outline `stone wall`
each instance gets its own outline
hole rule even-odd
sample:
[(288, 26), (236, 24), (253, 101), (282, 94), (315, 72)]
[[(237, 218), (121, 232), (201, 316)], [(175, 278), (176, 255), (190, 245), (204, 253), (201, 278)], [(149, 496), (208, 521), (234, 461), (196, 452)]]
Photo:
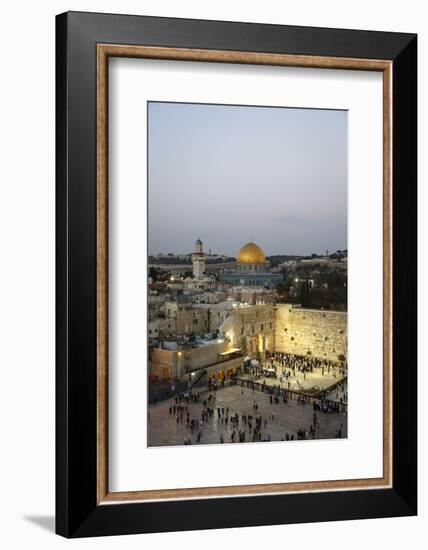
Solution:
[(152, 350), (150, 362), (150, 373), (161, 377), (162, 378), (168, 378), (167, 373), (171, 373), (168, 376), (176, 379), (181, 379), (188, 373), (207, 366), (219, 364), (223, 363), (220, 354), (228, 349), (229, 343), (224, 340), (222, 341), (215, 341), (206, 345), (194, 348), (177, 350), (168, 350), (157, 348)]
[[(176, 322), (189, 323), (199, 317), (202, 326), (206, 330), (205, 320), (211, 329), (219, 327), (219, 333), (225, 337), (224, 342), (215, 342), (192, 349), (177, 351), (154, 349), (151, 358), (150, 372), (164, 378), (171, 377), (180, 380), (192, 371), (212, 365), (212, 370), (222, 369), (221, 353), (230, 347), (242, 349), (242, 354), (262, 358), (266, 351), (276, 351), (293, 354), (323, 358), (336, 361), (347, 358), (347, 312), (342, 312), (304, 309), (286, 304), (279, 304), (274, 307), (270, 304), (226, 309), (214, 309), (207, 318), (208, 309), (178, 310)], [(233, 361), (233, 371), (242, 363), (242, 357)], [(187, 319), (187, 314), (193, 316)], [(168, 318), (162, 322), (168, 322)]]
[(224, 341), (219, 343), (210, 343), (188, 351), (184, 350), (182, 352), (182, 365), (185, 373), (219, 362), (219, 354), (227, 350), (227, 342)]
[(311, 355), (315, 357), (338, 361), (341, 357), (347, 358), (347, 312), (341, 312), (321, 310), (313, 310), (293, 307), (287, 304), (276, 306), (275, 351), (303, 355)]
[(177, 334), (180, 335), (196, 334), (201, 336), (209, 332), (209, 324), (208, 320), (209, 314), (206, 309), (198, 309), (193, 307), (191, 308), (185, 308), (177, 312)]
[(165, 302), (162, 309), (166, 319), (166, 324), (165, 333), (170, 333), (166, 330), (169, 324), (173, 327), (175, 334), (178, 336), (193, 334), (199, 335), (201, 336), (209, 332), (209, 313), (207, 309), (193, 307), (175, 302)]
[(275, 311), (272, 305), (258, 305), (254, 306), (241, 307), (231, 310), (230, 314), (221, 327), (220, 332), (226, 336), (231, 343), (233, 347), (241, 348), (245, 354), (249, 354), (254, 355), (258, 353), (264, 354), (265, 351), (274, 351), (275, 347)]
[(209, 328), (210, 332), (215, 332), (219, 330), (221, 326), (224, 322), (230, 315), (230, 309), (226, 308), (227, 307), (222, 307), (222, 303), (217, 306), (213, 306), (209, 311)]
[(181, 378), (180, 373), (176, 371), (178, 370), (177, 360), (178, 356), (176, 351), (159, 349), (161, 348), (157, 348), (152, 351), (151, 358), (149, 362), (149, 373), (163, 379), (174, 378)]

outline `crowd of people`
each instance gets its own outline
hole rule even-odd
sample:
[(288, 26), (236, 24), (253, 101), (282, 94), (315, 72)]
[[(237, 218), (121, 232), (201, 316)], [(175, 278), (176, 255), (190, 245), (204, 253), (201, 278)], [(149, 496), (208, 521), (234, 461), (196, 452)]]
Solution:
[(273, 365), (281, 367), (283, 370), (288, 369), (294, 371), (298, 371), (303, 373), (308, 372), (312, 372), (316, 369), (321, 369), (323, 376), (325, 372), (329, 374), (331, 370), (336, 371), (341, 375), (344, 376), (346, 372), (347, 366), (345, 362), (334, 361), (310, 356), (308, 355), (304, 356), (278, 352), (273, 352), (268, 359), (268, 361), (273, 367)]
[[(263, 441), (271, 441), (271, 436), (269, 432), (269, 426), (276, 421), (275, 412), (275, 406), (269, 415), (258, 414), (259, 404), (255, 398), (252, 404), (253, 414), (233, 412), (228, 407), (216, 406), (216, 391), (202, 398), (200, 393), (190, 391), (181, 395), (177, 395), (169, 407), (169, 414), (174, 417), (177, 425), (184, 424), (189, 431), (184, 440), (184, 445), (191, 445), (193, 439), (195, 443), (202, 443), (204, 428), (215, 419), (220, 427), (219, 443), (239, 443)], [(312, 401), (313, 412), (312, 423), (306, 428), (300, 428), (294, 433), (285, 432), (281, 440), (290, 441), (297, 439), (315, 439), (321, 424), (317, 412), (326, 413), (341, 412), (337, 403), (321, 399)], [(267, 385), (265, 389), (269, 396), (270, 404), (274, 406), (287, 405), (289, 399), (293, 399), (293, 394), (282, 388), (276, 388)], [(311, 400), (306, 396), (297, 395), (294, 398), (300, 406), (310, 406)], [(193, 410), (192, 404), (202, 403), (202, 409), (197, 412)], [(341, 438), (343, 434), (343, 424), (336, 433), (336, 437)], [(243, 388), (240, 395), (244, 394)]]
[(341, 412), (341, 408), (340, 403), (334, 401), (324, 400), (318, 400), (313, 403), (314, 410), (323, 412), (324, 413), (337, 413)]
[(273, 373), (278, 377), (286, 379), (296, 375), (296, 371), (303, 374), (312, 373), (318, 368), (322, 376), (330, 374), (333, 378), (346, 376), (347, 370), (347, 366), (346, 362), (335, 361), (308, 356), (303, 356), (299, 355), (276, 352), (271, 354), (262, 362), (255, 360), (248, 361), (246, 367), (247, 372), (254, 378)]
[[(345, 362), (333, 361), (326, 359), (321, 359), (309, 356), (303, 356), (276, 352), (269, 355), (263, 363), (256, 360), (247, 361), (245, 365), (246, 378), (255, 381), (261, 380), (264, 384), (265, 381), (273, 378), (279, 380), (279, 386), (285, 385), (288, 390), (295, 390), (301, 392), (307, 392), (312, 389), (317, 391), (320, 397), (327, 398), (334, 400), (334, 394), (338, 395), (336, 400), (343, 404), (347, 404), (347, 395), (340, 385), (340, 380), (347, 377), (347, 366)], [(331, 388), (324, 392), (317, 386), (316, 381), (321, 375), (338, 382), (331, 385), (338, 390), (332, 394)], [(315, 381), (312, 388), (308, 388), (307, 375), (309, 376), (308, 381)], [(317, 373), (315, 379), (309, 375), (313, 373)]]
[[(320, 432), (320, 415), (337, 413), (346, 414), (347, 406), (347, 384), (346, 379), (347, 367), (345, 362), (335, 362), (319, 358), (281, 353), (274, 353), (266, 357), (263, 363), (252, 359), (246, 369), (250, 376), (223, 380), (218, 383), (215, 377), (210, 378), (207, 387), (199, 392), (191, 388), (185, 393), (177, 394), (169, 406), (169, 412), (178, 426), (183, 426), (185, 431), (184, 444), (203, 443), (204, 429), (214, 422), (219, 435), (219, 443), (238, 443), (262, 441), (271, 441), (269, 430), (271, 425), (278, 422), (275, 417), (276, 406), (287, 406), (289, 400), (294, 400), (299, 407), (311, 406), (313, 410), (311, 414), (312, 422), (292, 433), (284, 431), (281, 440), (289, 441), (296, 439), (316, 439)], [(233, 411), (216, 403), (217, 390), (236, 384), (253, 390), (257, 390), (269, 395), (269, 401), (272, 410), (267, 415), (260, 414), (257, 399), (252, 402), (253, 414)], [(330, 388), (313, 393), (303, 390), (298, 384), (298, 390), (290, 389), (290, 380), (295, 379), (298, 372), (301, 380), (305, 378), (307, 373), (313, 373), (316, 369), (319, 374), (341, 379)], [(271, 373), (280, 383), (266, 382), (266, 375)], [(342, 422), (335, 435), (340, 439), (345, 432)], [(276, 426), (276, 441), (278, 438), (278, 426)], [(241, 395), (245, 394), (242, 388)]]
[(348, 400), (347, 384), (347, 380), (344, 380), (335, 385), (333, 389), (329, 389), (320, 393), (320, 397), (329, 400), (333, 400), (341, 404), (347, 404)]
[[(299, 405), (313, 404), (314, 409), (328, 413), (336, 412), (341, 413), (346, 412), (346, 403), (341, 396), (335, 401), (327, 397), (333, 392), (318, 392), (315, 397), (309, 394), (296, 392), (285, 388), (279, 384), (275, 385), (267, 384), (265, 380), (258, 381), (242, 379), (238, 381), (239, 385), (252, 389), (253, 391), (257, 390), (269, 394), (270, 403), (278, 404), (280, 401), (287, 403), (287, 399), (295, 399)], [(334, 392), (339, 396), (338, 392)], [(346, 383), (344, 382), (341, 387)]]

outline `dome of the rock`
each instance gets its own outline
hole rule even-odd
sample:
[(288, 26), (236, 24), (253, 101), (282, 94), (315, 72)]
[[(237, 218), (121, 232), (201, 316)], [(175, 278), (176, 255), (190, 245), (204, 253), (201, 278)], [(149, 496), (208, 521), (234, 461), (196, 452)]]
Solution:
[(266, 262), (266, 258), (264, 253), (262, 249), (258, 245), (253, 242), (249, 242), (242, 247), (239, 252), (237, 260), (239, 264), (262, 264)]

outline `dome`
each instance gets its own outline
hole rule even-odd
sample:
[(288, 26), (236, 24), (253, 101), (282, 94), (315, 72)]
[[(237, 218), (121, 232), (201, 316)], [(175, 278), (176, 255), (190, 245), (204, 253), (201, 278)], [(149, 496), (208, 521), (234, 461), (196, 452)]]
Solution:
[(266, 260), (265, 255), (262, 249), (256, 244), (252, 242), (249, 242), (241, 248), (239, 252), (237, 261), (241, 264), (263, 264)]

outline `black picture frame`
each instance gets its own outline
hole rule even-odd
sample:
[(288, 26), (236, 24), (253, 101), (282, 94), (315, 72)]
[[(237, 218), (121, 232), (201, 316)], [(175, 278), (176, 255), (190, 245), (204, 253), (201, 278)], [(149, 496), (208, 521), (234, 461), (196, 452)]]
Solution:
[[(66, 537), (78, 537), (327, 521), (416, 515), (417, 509), (417, 167), (417, 35), (410, 34), (165, 18), (69, 12), (56, 17), (56, 382), (56, 533)], [(393, 230), (392, 234), (393, 296), (392, 322), (393, 340), (392, 366), (393, 434), (393, 480), (391, 488), (316, 492), (172, 501), (97, 504), (97, 467), (96, 276), (97, 268), (96, 245), (96, 173), (97, 169), (96, 116), (96, 47), (99, 43), (318, 56), (328, 56), (392, 61), (393, 95), (392, 125)]]

